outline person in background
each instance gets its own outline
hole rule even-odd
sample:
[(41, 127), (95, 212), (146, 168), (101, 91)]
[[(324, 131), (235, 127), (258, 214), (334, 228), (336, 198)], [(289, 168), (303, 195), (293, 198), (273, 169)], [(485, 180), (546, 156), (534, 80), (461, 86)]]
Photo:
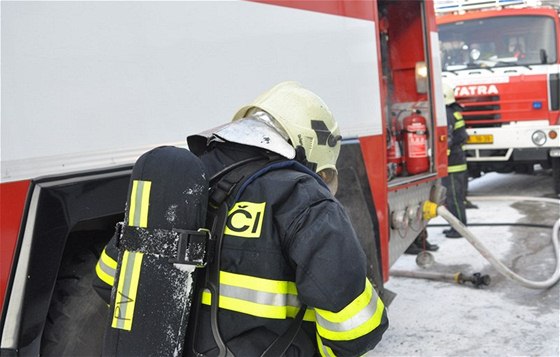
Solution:
[[(462, 114), (463, 108), (456, 102), (453, 89), (450, 85), (444, 83), (443, 88), (444, 100), (446, 107), (446, 111), (448, 135), (448, 175), (442, 179), (442, 183), (447, 190), (446, 195), (446, 208), (466, 226), (467, 221), (465, 205), (467, 184), (467, 165), (466, 156), (463, 147), (468, 137), (465, 126)], [(458, 238), (462, 237), (460, 233), (451, 227), (443, 232), (447, 238)]]
[(440, 248), (438, 245), (430, 243), (427, 238), (428, 238), (428, 234), (426, 229), (423, 229), (418, 236), (409, 247), (405, 250), (405, 254), (412, 255), (416, 255), (423, 251), (436, 251)]

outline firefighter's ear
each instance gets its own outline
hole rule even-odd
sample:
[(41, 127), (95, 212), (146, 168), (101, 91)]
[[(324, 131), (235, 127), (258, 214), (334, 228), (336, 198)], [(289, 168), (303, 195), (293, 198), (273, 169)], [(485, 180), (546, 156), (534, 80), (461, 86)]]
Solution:
[(318, 174), (323, 180), (327, 185), (333, 196), (335, 195), (338, 189), (338, 176), (337, 171), (333, 169), (328, 168), (318, 172)]

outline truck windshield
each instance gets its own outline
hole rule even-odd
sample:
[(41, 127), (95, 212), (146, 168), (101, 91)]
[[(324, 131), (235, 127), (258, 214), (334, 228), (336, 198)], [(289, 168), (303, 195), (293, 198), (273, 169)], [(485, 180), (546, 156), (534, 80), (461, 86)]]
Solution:
[(440, 46), (443, 70), (450, 71), (468, 68), (488, 68), (500, 66), (531, 65), (535, 64), (556, 63), (557, 55), (555, 26), (552, 18), (544, 16), (502, 16), (444, 24), (439, 25)]

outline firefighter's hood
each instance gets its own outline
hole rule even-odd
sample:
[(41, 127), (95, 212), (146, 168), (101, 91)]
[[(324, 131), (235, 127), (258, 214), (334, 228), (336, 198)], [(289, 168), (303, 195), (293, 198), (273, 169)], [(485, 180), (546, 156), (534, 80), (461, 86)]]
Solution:
[(213, 140), (218, 140), (236, 143), (261, 148), (276, 153), (288, 159), (295, 159), (295, 149), (273, 128), (260, 120), (250, 117), (225, 124), (202, 132), (198, 134), (187, 137), (187, 141), (190, 151), (199, 156)]

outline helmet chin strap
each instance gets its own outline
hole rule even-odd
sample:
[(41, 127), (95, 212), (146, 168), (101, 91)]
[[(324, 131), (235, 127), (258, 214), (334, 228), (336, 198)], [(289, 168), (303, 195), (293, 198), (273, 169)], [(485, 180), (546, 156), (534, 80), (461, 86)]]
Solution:
[(308, 161), (303, 146), (300, 145), (296, 147), (295, 148), (296, 153), (295, 160), (299, 162), (314, 172), (316, 172), (317, 167), (317, 163), (312, 162)]

